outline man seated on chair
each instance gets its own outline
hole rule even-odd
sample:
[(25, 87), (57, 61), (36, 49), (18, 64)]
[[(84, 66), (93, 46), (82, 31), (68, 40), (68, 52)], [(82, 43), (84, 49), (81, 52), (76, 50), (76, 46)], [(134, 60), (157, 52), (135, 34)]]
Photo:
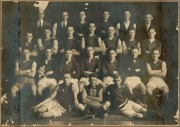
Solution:
[(78, 81), (80, 74), (79, 64), (75, 58), (73, 56), (73, 50), (71, 49), (67, 49), (65, 52), (65, 56), (63, 57), (61, 62), (60, 63), (58, 71), (58, 75), (57, 80), (59, 85), (60, 84), (64, 81), (62, 80), (63, 78), (63, 73), (65, 72), (69, 72), (71, 75), (72, 76), (71, 81), (72, 82), (78, 86)]
[(36, 62), (32, 61), (30, 58), (30, 50), (26, 48), (24, 48), (22, 52), (23, 57), (16, 61), (15, 66), (15, 73), (16, 79), (17, 79), (15, 84), (11, 87), (12, 100), (10, 102), (11, 107), (10, 112), (12, 113), (19, 108), (17, 103), (19, 103), (20, 102), (16, 99), (19, 99), (17, 95), (17, 93), (20, 89), (20, 92), (24, 92), (22, 91), (21, 91), (25, 86), (29, 86), (31, 89), (33, 97), (34, 95), (33, 99), (35, 99), (36, 95), (36, 86), (34, 78), (36, 73), (36, 69), (37, 65)]
[(126, 61), (124, 66), (125, 66), (124, 70), (126, 74), (126, 77), (124, 83), (128, 90), (130, 95), (129, 97), (135, 101), (141, 103), (145, 104), (146, 98), (146, 88), (144, 84), (142, 83), (141, 79), (145, 74), (145, 66), (144, 62), (141, 61), (138, 56), (139, 56), (139, 47), (135, 46), (132, 46), (130, 52), (131, 52), (130, 56)]
[(42, 93), (45, 88), (48, 88), (50, 90), (50, 94), (52, 92), (57, 84), (57, 80), (56, 82), (57, 76), (57, 64), (55, 60), (51, 57), (52, 55), (52, 50), (49, 46), (49, 48), (46, 48), (46, 52), (45, 53), (46, 57), (41, 63), (39, 66), (38, 72), (39, 80), (37, 86), (37, 92), (39, 96), (42, 96)]
[(75, 88), (73, 83), (71, 83), (71, 75), (67, 72), (66, 71), (63, 75), (63, 80), (65, 81), (61, 84), (57, 85), (51, 95), (46, 99), (37, 105), (32, 108), (34, 108), (34, 112), (39, 114), (39, 117), (48, 118), (54, 117), (54, 118), (62, 116), (62, 114), (66, 113), (67, 112), (71, 112), (75, 106), (76, 107), (78, 104), (77, 96), (78, 90), (76, 86)]
[(151, 52), (152, 58), (150, 62), (146, 63), (146, 66), (147, 72), (150, 78), (149, 77), (149, 81), (146, 86), (148, 98), (148, 102), (155, 102), (155, 100), (153, 100), (153, 93), (155, 89), (157, 89), (161, 91), (162, 93), (162, 99), (164, 103), (167, 100), (169, 92), (169, 89), (167, 85), (164, 80), (165, 77), (167, 72), (166, 62), (159, 59), (161, 53), (159, 48), (156, 48), (152, 49), (152, 54)]

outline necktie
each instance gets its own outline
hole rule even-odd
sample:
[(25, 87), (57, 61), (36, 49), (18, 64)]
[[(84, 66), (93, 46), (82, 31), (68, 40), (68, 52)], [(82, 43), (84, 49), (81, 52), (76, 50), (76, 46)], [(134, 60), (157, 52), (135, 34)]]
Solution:
[(41, 22), (39, 22), (39, 28), (41, 28)]
[(66, 27), (65, 26), (65, 22), (62, 23), (62, 28)]

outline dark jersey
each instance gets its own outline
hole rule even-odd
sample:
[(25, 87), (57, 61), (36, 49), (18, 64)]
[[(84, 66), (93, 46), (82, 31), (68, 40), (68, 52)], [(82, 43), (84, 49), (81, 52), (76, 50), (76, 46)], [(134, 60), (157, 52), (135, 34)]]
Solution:
[[(125, 66), (124, 71), (126, 74), (126, 76), (136, 76), (142, 78), (144, 76), (145, 72), (145, 66), (144, 62), (143, 62), (139, 59), (137, 58), (135, 63), (132, 58), (128, 58), (130, 59), (127, 59), (124, 66)], [(134, 70), (139, 69), (141, 70), (137, 72)]]
[(118, 43), (119, 39), (114, 37), (111, 41), (109, 38), (105, 39), (104, 43), (105, 43), (106, 48), (108, 48), (112, 47), (116, 49), (117, 49), (118, 45)]
[(88, 96), (98, 97), (99, 92), (102, 88), (99, 86), (91, 87), (93, 86), (89, 85), (84, 87)]
[(67, 86), (66, 84), (62, 83), (63, 84), (59, 84), (59, 88), (57, 92), (57, 94), (55, 98), (59, 104), (63, 106), (67, 111), (68, 107), (68, 106), (72, 106), (74, 97), (73, 94), (72, 88), (72, 84), (71, 84)]

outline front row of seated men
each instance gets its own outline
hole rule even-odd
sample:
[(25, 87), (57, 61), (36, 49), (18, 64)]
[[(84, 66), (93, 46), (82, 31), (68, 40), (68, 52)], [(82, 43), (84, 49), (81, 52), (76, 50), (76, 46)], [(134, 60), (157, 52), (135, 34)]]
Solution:
[[(92, 46), (86, 47), (87, 53), (87, 57), (80, 65), (73, 56), (73, 52), (70, 48), (65, 51), (65, 57), (59, 64), (51, 57), (53, 52), (51, 48), (46, 48), (46, 58), (38, 68), (36, 73), (37, 64), (30, 59), (30, 50), (26, 48), (23, 49), (23, 58), (17, 61), (16, 64), (15, 73), (18, 78), (16, 84), (12, 86), (11, 93), (12, 93), (11, 106), (11, 111), (15, 110), (16, 93), (25, 86), (30, 86), (35, 99), (38, 99), (38, 104), (33, 107), (35, 112), (41, 117), (49, 118), (50, 117), (58, 117), (66, 112), (77, 111), (77, 110), (84, 114), (94, 113), (93, 117), (104, 118), (106, 112), (119, 112), (131, 118), (143, 118), (151, 107), (153, 101), (156, 105), (153, 94), (154, 90), (159, 89), (162, 93), (162, 100), (166, 101), (168, 97), (169, 89), (167, 85), (163, 80), (167, 73), (166, 62), (159, 60), (160, 54), (159, 48), (154, 48), (151, 53), (152, 59), (145, 64), (138, 58), (139, 52), (139, 47), (133, 45), (130, 51), (131, 56), (122, 63), (115, 59), (117, 54), (116, 49), (112, 48), (108, 49), (108, 59), (106, 59), (101, 63), (98, 58), (94, 57), (94, 52)], [(46, 99), (42, 101), (43, 92), (45, 88), (49, 88), (50, 92), (50, 96)], [(149, 76), (147, 85), (145, 85), (143, 79), (146, 74), (145, 71), (147, 71), (147, 75)], [(39, 80), (36, 85), (34, 78), (37, 73)], [(38, 96), (35, 95), (37, 90)]]

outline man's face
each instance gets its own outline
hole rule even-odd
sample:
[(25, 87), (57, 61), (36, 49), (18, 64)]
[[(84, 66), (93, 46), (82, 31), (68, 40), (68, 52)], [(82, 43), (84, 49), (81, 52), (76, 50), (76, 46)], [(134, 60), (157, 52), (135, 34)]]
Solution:
[(69, 17), (68, 12), (64, 12), (63, 11), (62, 16), (63, 21), (67, 21)]
[(67, 52), (66, 50), (66, 58), (69, 60), (71, 60), (72, 56), (72, 51), (68, 50)]
[(68, 26), (67, 31), (68, 36), (73, 36), (74, 32), (74, 28), (73, 27), (69, 27)]
[(51, 34), (51, 31), (48, 29), (46, 29), (45, 28), (44, 33), (45, 38), (49, 38)]
[(98, 77), (91, 77), (90, 80), (91, 87), (92, 85), (93, 87), (96, 86), (97, 78)]
[(139, 54), (139, 50), (137, 49), (133, 49), (131, 53), (133, 59), (137, 58)]
[(150, 22), (154, 19), (153, 18), (151, 14), (147, 14), (145, 18), (146, 23), (152, 23)]
[(116, 78), (114, 80), (114, 85), (115, 83), (118, 87), (121, 86), (122, 81), (121, 77)]
[(155, 38), (156, 32), (154, 29), (150, 29), (149, 32), (149, 37), (151, 38)]
[(86, 19), (86, 15), (84, 11), (81, 11), (79, 17), (80, 15), (80, 20), (82, 20), (82, 21)]
[(52, 53), (52, 49), (46, 49), (46, 56), (47, 58), (51, 58)]
[(125, 21), (126, 20), (130, 20), (131, 15), (129, 11), (125, 11), (124, 14)]
[(93, 33), (96, 29), (96, 27), (94, 23), (90, 23), (89, 25), (89, 29), (90, 33)]
[(109, 27), (108, 30), (108, 34), (110, 37), (114, 36), (115, 32), (115, 28), (113, 27)]
[(32, 33), (27, 33), (26, 36), (26, 40), (27, 42), (31, 42), (33, 38), (33, 37)]
[(160, 54), (159, 50), (153, 50), (152, 53), (153, 60), (158, 60), (159, 56), (160, 58)]
[(43, 19), (45, 15), (45, 14), (41, 12), (39, 13), (38, 14), (38, 20), (43, 20)]
[(114, 60), (116, 57), (116, 52), (114, 50), (110, 50), (109, 52), (109, 56), (110, 60)]
[(92, 56), (94, 52), (93, 48), (91, 47), (87, 47), (87, 52), (88, 56)]
[(135, 32), (136, 34), (135, 30), (131, 30), (130, 29), (129, 34), (130, 39), (134, 39), (135, 37)]
[(110, 16), (110, 15), (108, 11), (104, 11), (103, 14), (103, 18), (104, 20), (108, 20)]
[(63, 77), (64, 81), (65, 84), (70, 84), (71, 79), (71, 75), (69, 74), (64, 74), (64, 79)]
[(28, 60), (30, 56), (30, 51), (26, 49), (23, 51), (23, 56), (24, 60)]

